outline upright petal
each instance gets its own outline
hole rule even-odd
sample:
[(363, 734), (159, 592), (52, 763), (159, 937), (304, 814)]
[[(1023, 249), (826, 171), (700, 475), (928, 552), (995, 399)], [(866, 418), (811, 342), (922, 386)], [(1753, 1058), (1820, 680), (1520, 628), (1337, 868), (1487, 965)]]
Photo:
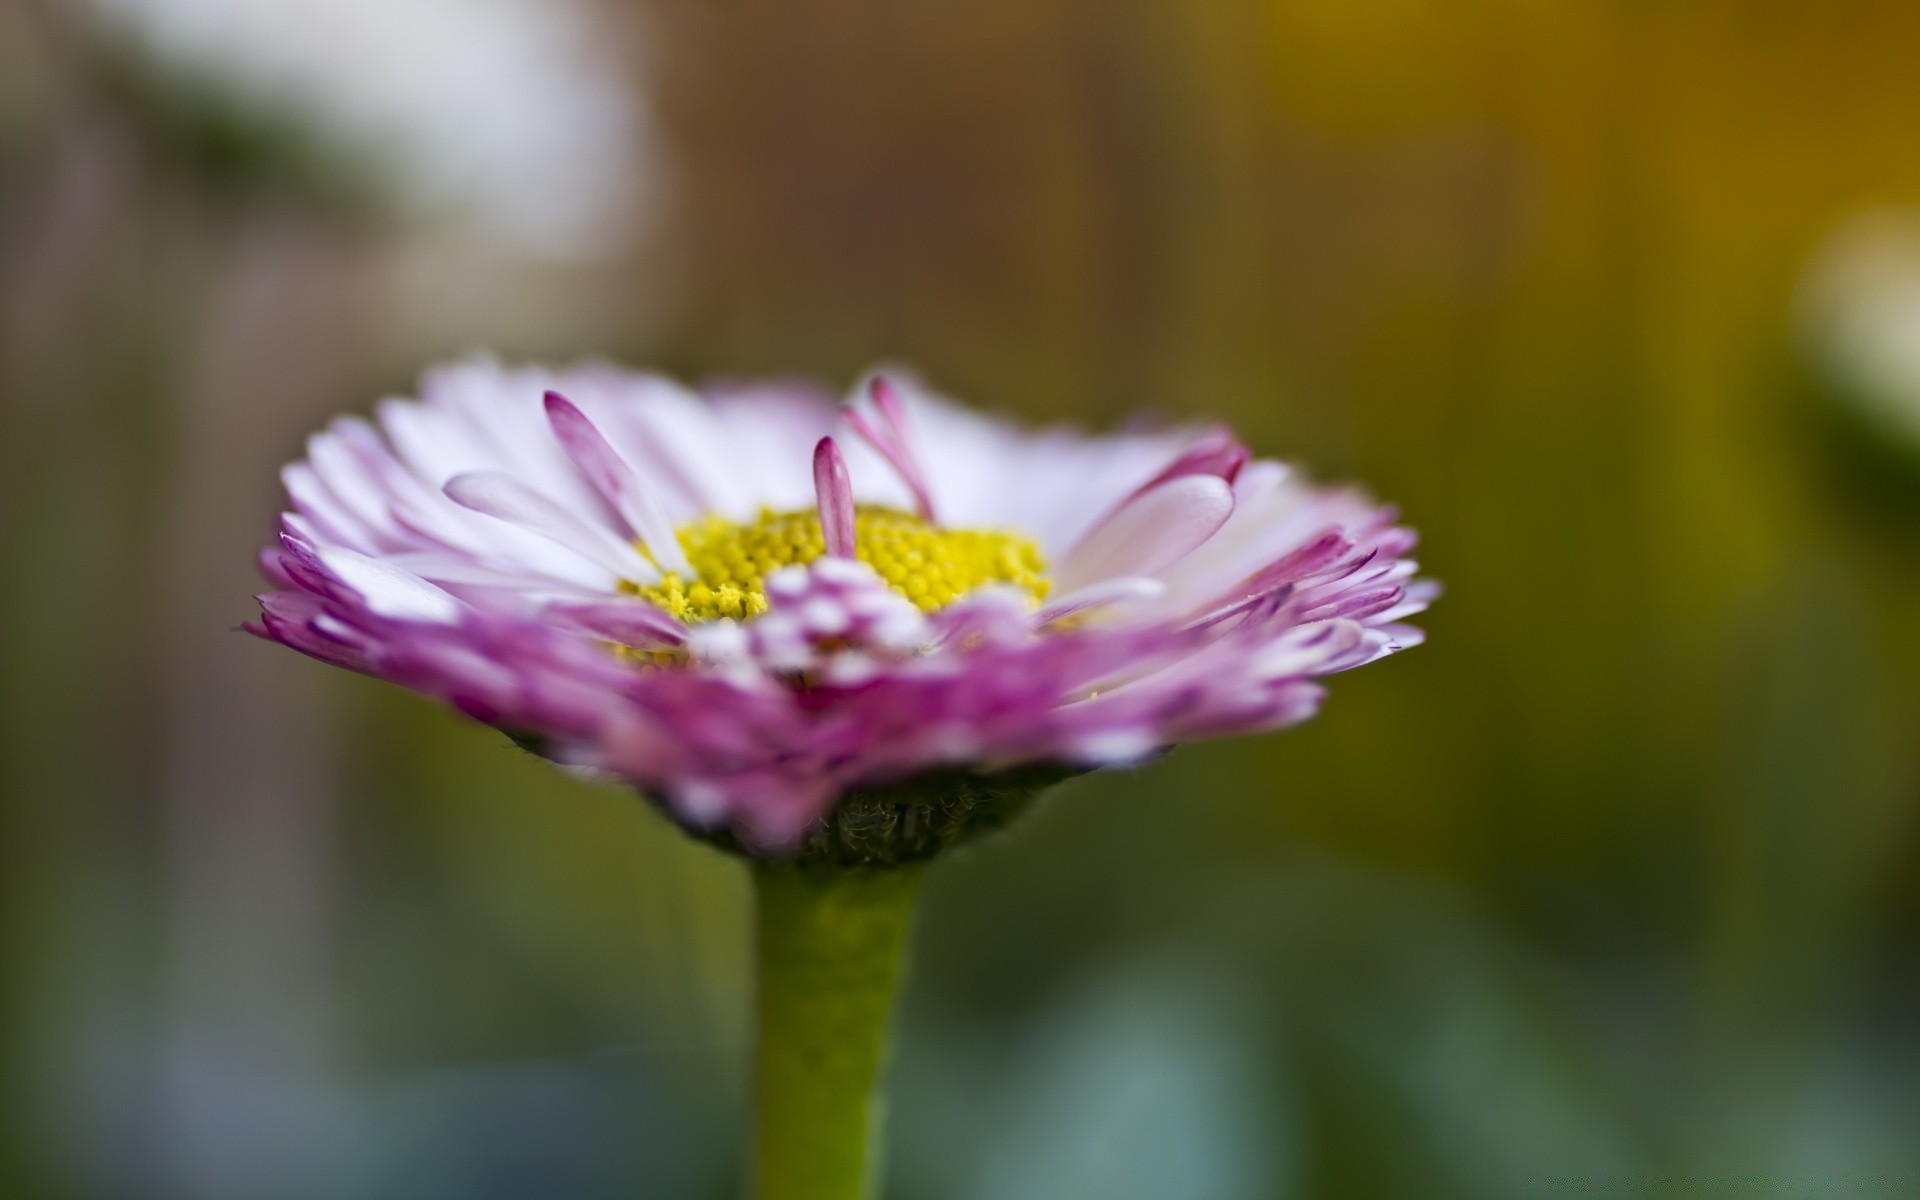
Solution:
[(920, 464), (906, 421), (904, 406), (897, 389), (883, 376), (875, 376), (869, 386), (869, 393), (878, 417), (877, 421), (850, 404), (844, 411), (849, 425), (891, 465), (911, 492), (921, 516), (931, 523), (937, 520), (926, 475)]
[(820, 438), (813, 455), (813, 472), (819, 513), (827, 554), (838, 558), (853, 558), (855, 554), (855, 512), (850, 480), (845, 461), (832, 437)]
[(610, 502), (662, 568), (687, 576), (693, 572), (659, 498), (653, 493), (583, 412), (559, 392), (550, 390), (544, 394), (545, 409), (558, 442), (589, 482)]

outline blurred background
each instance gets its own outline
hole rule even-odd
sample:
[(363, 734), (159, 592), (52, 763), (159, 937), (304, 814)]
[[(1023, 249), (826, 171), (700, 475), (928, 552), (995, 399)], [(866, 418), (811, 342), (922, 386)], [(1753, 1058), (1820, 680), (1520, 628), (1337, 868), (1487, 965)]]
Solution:
[(901, 1200), (1920, 1195), (1920, 71), (1920, 7), (1891, 0), (1661, 4), (1629, 0), (971, 0), (0, 0), (0, 1195), (32, 1199), (729, 1198), (740, 1188), (747, 935), (743, 873), (616, 792), (567, 780), (425, 702), (238, 635), (279, 500), (276, 470), (325, 418), (407, 390), (421, 365), (484, 348), (509, 359), (605, 356), (694, 378), (800, 372), (840, 385), (880, 358), (902, 360), (978, 406), (1105, 426), (1138, 409), (1229, 418), (1255, 447), (1399, 501), (1447, 588), (1424, 648), (1337, 681), (1323, 717), (1283, 736), (1187, 748), (1143, 771), (1076, 780), (1023, 827), (933, 874), (902, 1022), (888, 1196)]

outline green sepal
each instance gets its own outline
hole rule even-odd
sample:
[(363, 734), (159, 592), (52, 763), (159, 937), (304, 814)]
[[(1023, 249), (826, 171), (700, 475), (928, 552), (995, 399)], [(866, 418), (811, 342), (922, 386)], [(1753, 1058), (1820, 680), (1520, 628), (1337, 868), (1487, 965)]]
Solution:
[(1047, 762), (994, 772), (946, 770), (925, 773), (895, 784), (849, 792), (840, 797), (797, 847), (769, 848), (754, 846), (729, 829), (688, 830), (693, 836), (748, 859), (788, 861), (800, 866), (890, 868), (922, 863), (1005, 826), (1023, 814), (1040, 794), (1087, 768)]

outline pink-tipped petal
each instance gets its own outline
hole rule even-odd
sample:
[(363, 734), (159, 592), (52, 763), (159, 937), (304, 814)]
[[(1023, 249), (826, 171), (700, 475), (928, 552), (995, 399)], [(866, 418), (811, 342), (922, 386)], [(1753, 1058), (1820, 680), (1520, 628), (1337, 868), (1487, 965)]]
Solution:
[(1242, 584), (1241, 591), (1247, 595), (1263, 592), (1281, 584), (1298, 580), (1333, 563), (1353, 549), (1355, 544), (1342, 530), (1329, 530), (1257, 571)]
[(879, 420), (875, 421), (850, 404), (843, 411), (849, 425), (889, 463), (913, 495), (921, 516), (929, 522), (937, 521), (926, 477), (917, 458), (907, 426), (904, 404), (893, 384), (882, 376), (875, 376), (869, 384), (869, 393)]
[(851, 427), (898, 472), (904, 473), (899, 458), (899, 448), (894, 444), (890, 432), (882, 425), (874, 421), (856, 407), (849, 405), (843, 409), (843, 416)]
[(884, 376), (876, 376), (871, 380), (869, 391), (875, 407), (899, 446), (904, 449), (907, 445), (904, 403), (896, 386)]
[(658, 572), (631, 546), (606, 531), (576, 517), (554, 501), (520, 482), (517, 478), (498, 471), (474, 471), (452, 477), (442, 488), (449, 499), (464, 507), (532, 531), (623, 578), (651, 582)]
[(813, 457), (813, 476), (818, 508), (827, 555), (849, 559), (855, 557), (855, 510), (849, 474), (844, 458), (833, 438), (829, 436), (819, 439)]
[(665, 511), (657, 497), (591, 421), (578, 407), (558, 392), (550, 390), (544, 394), (545, 410), (559, 444), (593, 487), (614, 506), (661, 568), (687, 576), (693, 573)]
[(1231, 487), (1217, 475), (1186, 475), (1128, 499), (1089, 530), (1063, 559), (1054, 574), (1054, 583), (1066, 594), (1117, 575), (1150, 575), (1176, 562), (1208, 540), (1230, 517), (1234, 503)]
[(1215, 431), (1202, 438), (1134, 493), (1138, 495), (1172, 480), (1193, 475), (1212, 475), (1231, 483), (1235, 482), (1240, 472), (1252, 459), (1251, 451), (1226, 431)]

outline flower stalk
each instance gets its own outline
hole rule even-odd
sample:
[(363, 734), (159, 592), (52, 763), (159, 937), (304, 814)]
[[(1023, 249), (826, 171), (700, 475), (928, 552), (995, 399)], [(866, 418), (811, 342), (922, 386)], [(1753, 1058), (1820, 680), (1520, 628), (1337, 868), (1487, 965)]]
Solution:
[(758, 862), (753, 865), (758, 976), (757, 1127), (751, 1196), (756, 1200), (870, 1200), (879, 1193), (885, 1107), (883, 1078), (887, 1060), (890, 1018), (900, 980), (921, 870), (918, 865), (872, 868)]

